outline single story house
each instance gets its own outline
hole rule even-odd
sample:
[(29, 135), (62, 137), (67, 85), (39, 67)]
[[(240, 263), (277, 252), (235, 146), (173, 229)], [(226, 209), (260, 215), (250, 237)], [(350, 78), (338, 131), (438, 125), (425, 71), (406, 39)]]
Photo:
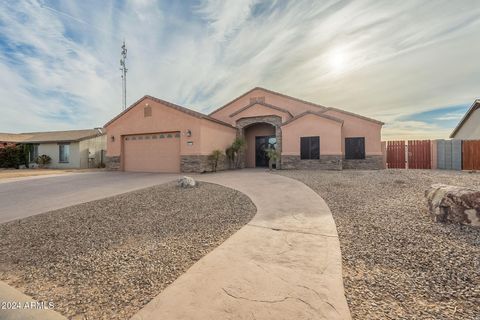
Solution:
[(36, 132), (16, 134), (6, 133), (0, 133), (0, 145), (4, 146), (18, 144), (27, 144), (32, 146), (29, 156), (29, 161), (34, 165), (36, 158), (40, 155), (48, 155), (51, 159), (51, 163), (46, 167), (60, 169), (89, 168), (101, 166), (104, 161), (104, 155), (106, 148), (106, 136), (103, 128), (96, 128), (92, 129), (44, 132)]
[(453, 131), (450, 136), (450, 138), (454, 139), (471, 140), (475, 140), (480, 139), (480, 99), (476, 99), (467, 112)]
[[(208, 157), (216, 148), (223, 151), (230, 146), (236, 137), (244, 137), (246, 141), (246, 149), (242, 157), (241, 166), (251, 168), (268, 166), (265, 148), (275, 148), (280, 155), (276, 164), (277, 169), (329, 169), (340, 170), (344, 168), (379, 169), (383, 168), (381, 137), (382, 122), (339, 109), (323, 106), (262, 88), (256, 87), (231, 101), (207, 115), (151, 96), (146, 95), (104, 125), (107, 135), (107, 149), (106, 164), (107, 168), (128, 171), (163, 172), (203, 172), (212, 170)], [(222, 170), (229, 165), (226, 161), (218, 166)]]

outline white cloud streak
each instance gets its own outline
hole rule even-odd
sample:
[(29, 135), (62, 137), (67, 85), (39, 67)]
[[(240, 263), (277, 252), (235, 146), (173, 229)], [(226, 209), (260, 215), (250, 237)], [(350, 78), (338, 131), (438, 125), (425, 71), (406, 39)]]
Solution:
[[(385, 2), (373, 1), (272, 1), (250, 0), (232, 1), (206, 0), (194, 5), (146, 0), (128, 1), (120, 6), (117, 2), (67, 2), (54, 6), (32, 0), (24, 2), (0, 4), (0, 41), (33, 48), (35, 55), (21, 50), (14, 53), (17, 63), (12, 62), (12, 53), (0, 52), (1, 112), (0, 131), (20, 131), (100, 126), (121, 109), (120, 75), (118, 63), (121, 39), (126, 39), (128, 50), (128, 102), (132, 103), (143, 95), (148, 94), (208, 112), (253, 87), (259, 85), (326, 105), (339, 107), (387, 122), (384, 137), (406, 136), (410, 133), (440, 137), (447, 137), (450, 129), (436, 126), (426, 127), (400, 121), (405, 116), (450, 105), (469, 104), (478, 94), (480, 46), (478, 42), (480, 9), (475, 0), (426, 2), (422, 1)], [(331, 56), (334, 51), (342, 51), (343, 68), (333, 68)]]

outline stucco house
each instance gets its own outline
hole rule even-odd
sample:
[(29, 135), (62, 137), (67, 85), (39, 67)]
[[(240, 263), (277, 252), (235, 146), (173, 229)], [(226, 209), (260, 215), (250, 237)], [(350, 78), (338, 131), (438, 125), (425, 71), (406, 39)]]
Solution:
[[(106, 163), (108, 168), (116, 170), (155, 172), (203, 172), (212, 170), (207, 156), (215, 149), (224, 151), (237, 136), (244, 137), (247, 143), (246, 149), (242, 160), (242, 166), (251, 168), (267, 166), (268, 162), (264, 149), (274, 147), (280, 155), (275, 167), (283, 169), (299, 169), (303, 168), (340, 170), (346, 168), (379, 169), (383, 167), (383, 161), (381, 145), (381, 134), (382, 122), (339, 109), (323, 106), (262, 88), (256, 87), (231, 101), (207, 115), (151, 96), (145, 96), (104, 125), (107, 135), (107, 152)], [(220, 164), (219, 169), (226, 168), (229, 162)]]
[(453, 131), (449, 137), (455, 139), (469, 140), (473, 140), (480, 139), (480, 100), (476, 99), (467, 112)]
[[(268, 162), (265, 152), (266, 147), (274, 147), (281, 155), (275, 164), (278, 169), (300, 169), (304, 168), (321, 169), (383, 169), (381, 138), (382, 122), (339, 109), (326, 107), (269, 90), (257, 87), (243, 94), (207, 115), (151, 96), (146, 95), (104, 125), (107, 135), (107, 167), (114, 170), (156, 172), (203, 172), (212, 170), (207, 156), (214, 150), (218, 149), (224, 151), (237, 136), (245, 137), (247, 145), (241, 166), (250, 168), (267, 166)], [(220, 164), (219, 169), (228, 168), (228, 162)]]
[(0, 133), (0, 145), (6, 146), (16, 144), (28, 144), (32, 146), (29, 156), (29, 161), (33, 164), (38, 155), (47, 155), (51, 157), (51, 162), (47, 167), (60, 169), (89, 168), (96, 167), (104, 162), (104, 153), (106, 149), (106, 136), (103, 128), (95, 128), (93, 129), (77, 130), (42, 132), (36, 132), (16, 134), (8, 133)]

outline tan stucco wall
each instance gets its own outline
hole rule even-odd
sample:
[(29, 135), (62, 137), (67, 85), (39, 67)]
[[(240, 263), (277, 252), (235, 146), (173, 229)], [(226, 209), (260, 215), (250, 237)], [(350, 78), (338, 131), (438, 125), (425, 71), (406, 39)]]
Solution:
[(275, 135), (275, 129), (272, 125), (264, 123), (259, 123), (246, 128), (245, 129), (245, 138), (247, 146), (246, 147), (246, 167), (251, 168), (255, 168), (255, 136), (266, 136)]
[[(227, 144), (231, 144), (236, 134), (236, 129), (204, 119), (198, 118), (147, 98), (141, 101), (135, 106), (115, 121), (106, 126), (107, 134), (107, 157), (120, 156), (121, 152), (122, 136), (133, 134), (137, 134), (167, 132), (173, 132), (178, 131), (181, 133), (180, 142), (180, 155), (203, 155), (208, 154), (215, 149), (225, 149)], [(144, 117), (144, 108), (147, 102), (152, 109), (152, 116), (148, 117)], [(186, 133), (188, 129), (192, 132), (189, 138)], [(113, 135), (114, 141), (111, 140)], [(188, 142), (192, 142), (191, 146)]]
[[(323, 109), (310, 104), (299, 101), (286, 97), (277, 95), (264, 91), (260, 89), (256, 89), (247, 95), (237, 100), (230, 104), (226, 107), (211, 114), (211, 116), (220, 120), (234, 125), (235, 121), (231, 118), (229, 116), (236, 111), (250, 104), (250, 98), (265, 97), (265, 103), (273, 105), (281, 108), (286, 109), (294, 116), (298, 115), (307, 111), (312, 111), (317, 112), (323, 110)], [(268, 113), (272, 115), (272, 112)]]
[(47, 166), (50, 168), (66, 169), (75, 168), (80, 168), (80, 161), (79, 142), (74, 142), (70, 143), (70, 154), (68, 163), (59, 163), (59, 144), (55, 142), (56, 143), (43, 143), (39, 144), (38, 151), (38, 155), (47, 155), (51, 157), (51, 163)]
[(365, 151), (366, 155), (382, 155), (381, 142), (381, 131), (382, 125), (371, 121), (366, 120), (337, 111), (333, 110), (327, 110), (324, 114), (332, 116), (340, 119), (344, 121), (342, 132), (342, 150), (344, 150), (344, 138), (353, 137), (365, 137)]
[(457, 132), (453, 138), (457, 139), (470, 140), (480, 139), (480, 109), (475, 109), (467, 120)]
[(290, 119), (291, 117), (288, 113), (284, 112), (258, 104), (255, 104), (230, 118), (233, 122), (233, 126), (237, 120), (241, 118), (248, 117), (255, 117), (262, 116), (277, 115), (282, 118), (282, 122), (284, 122)]
[(315, 136), (320, 136), (320, 155), (342, 155), (342, 124), (338, 122), (316, 116), (317, 115), (308, 114), (300, 118), (283, 126), (282, 127), (282, 155), (300, 155), (300, 137)]
[(225, 153), (226, 148), (230, 146), (233, 142), (236, 136), (236, 129), (227, 127), (223, 125), (219, 124), (213, 122), (208, 120), (202, 119), (200, 129), (201, 133), (200, 152), (201, 155), (208, 155), (214, 150), (220, 150)]
[(104, 135), (80, 141), (79, 144), (79, 160), (80, 168), (89, 168), (89, 156), (94, 156), (92, 167), (96, 167), (100, 164), (101, 160), (101, 154), (102, 150), (106, 150), (106, 135)]
[[(107, 134), (107, 156), (119, 156), (121, 152), (122, 135), (181, 131), (180, 150), (181, 154), (198, 154), (200, 151), (200, 119), (169, 107), (150, 99), (144, 99), (114, 122), (106, 126)], [(144, 117), (144, 108), (147, 103), (152, 107), (152, 117)], [(191, 138), (186, 136), (187, 129), (192, 132)], [(187, 141), (192, 141), (193, 145), (187, 145)], [(111, 140), (113, 135), (114, 141)]]

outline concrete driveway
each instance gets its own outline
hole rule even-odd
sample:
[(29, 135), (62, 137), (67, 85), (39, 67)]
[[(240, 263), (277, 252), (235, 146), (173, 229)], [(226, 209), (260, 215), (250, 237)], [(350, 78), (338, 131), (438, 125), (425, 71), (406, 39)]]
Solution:
[(122, 172), (109, 172), (103, 171), (99, 172), (73, 173), (55, 176), (48, 176), (24, 178), (0, 183), (0, 224), (9, 221), (69, 206), (135, 190), (172, 181), (180, 176), (173, 174), (140, 173)]

